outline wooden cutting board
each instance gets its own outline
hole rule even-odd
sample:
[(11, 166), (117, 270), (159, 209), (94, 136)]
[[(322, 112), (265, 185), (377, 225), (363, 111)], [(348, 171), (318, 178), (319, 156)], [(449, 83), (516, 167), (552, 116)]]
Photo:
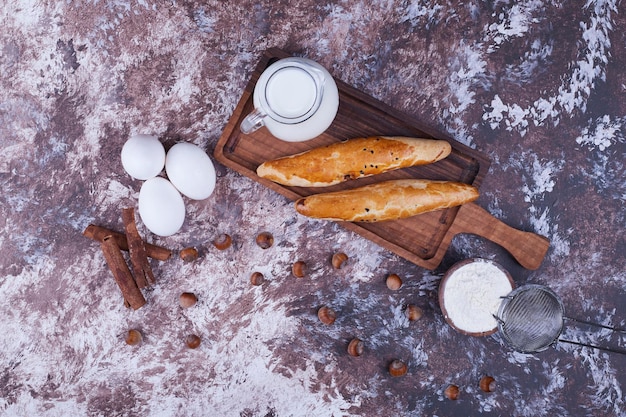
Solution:
[[(347, 189), (389, 179), (416, 178), (459, 181), (479, 187), (482, 180), (487, 173), (490, 161), (484, 155), (421, 123), (348, 85), (337, 79), (340, 103), (337, 116), (327, 131), (312, 140), (298, 143), (289, 143), (277, 139), (264, 127), (248, 135), (241, 133), (239, 126), (244, 117), (253, 110), (252, 93), (260, 75), (269, 64), (290, 55), (279, 49), (273, 48), (266, 51), (259, 62), (217, 144), (214, 155), (220, 163), (260, 183), (294, 201), (301, 197), (316, 193)], [(256, 176), (256, 169), (262, 162), (346, 139), (376, 135), (403, 136), (444, 139), (452, 144), (452, 153), (443, 160), (433, 164), (403, 169), (323, 188), (291, 187), (281, 185)], [(406, 219), (373, 223), (361, 223), (341, 222), (343, 226), (420, 266), (432, 270), (439, 265), (454, 235), (461, 233), (473, 233), (494, 241), (504, 247), (526, 268), (535, 269), (539, 267), (548, 249), (549, 241), (543, 237), (509, 227), (478, 206), (472, 203), (459, 207), (423, 214)]]

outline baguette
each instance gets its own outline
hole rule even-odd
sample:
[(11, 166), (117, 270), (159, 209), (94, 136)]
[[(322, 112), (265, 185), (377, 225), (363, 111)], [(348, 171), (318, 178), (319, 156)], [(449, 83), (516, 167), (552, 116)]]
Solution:
[(297, 212), (308, 217), (339, 221), (364, 222), (374, 222), (399, 219), (408, 217), (423, 213), (460, 205), (476, 200), (479, 195), (478, 189), (474, 186), (458, 182), (415, 179), (402, 179), (382, 182), (347, 190), (315, 194), (296, 200), (295, 207)]
[(445, 140), (426, 139), (401, 137), (371, 136), (373, 137), (356, 138), (313, 149), (297, 154), (265, 162), (257, 168), (257, 173), (260, 177), (268, 179), (280, 184), (289, 186), (316, 187), (331, 186), (347, 180), (360, 178), (377, 174), (396, 169), (432, 163), (447, 157), (451, 151), (451, 145)]

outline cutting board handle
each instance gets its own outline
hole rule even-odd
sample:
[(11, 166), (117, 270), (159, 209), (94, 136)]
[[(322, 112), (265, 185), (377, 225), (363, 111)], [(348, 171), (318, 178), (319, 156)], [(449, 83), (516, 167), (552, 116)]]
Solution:
[(481, 236), (501, 246), (505, 249), (524, 267), (531, 270), (536, 270), (541, 264), (547, 253), (550, 243), (548, 239), (540, 235), (534, 233), (522, 231), (509, 226), (493, 216), (492, 214), (474, 203), (470, 203), (462, 206), (459, 210), (452, 227), (455, 234), (462, 233), (469, 233)]

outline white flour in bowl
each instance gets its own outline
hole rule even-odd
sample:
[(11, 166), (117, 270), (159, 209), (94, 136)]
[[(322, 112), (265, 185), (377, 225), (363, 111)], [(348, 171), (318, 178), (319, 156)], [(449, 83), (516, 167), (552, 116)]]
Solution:
[(506, 274), (499, 268), (491, 262), (483, 260), (477, 260), (461, 267), (448, 276), (444, 286), (443, 302), (448, 319), (459, 329), (471, 333), (478, 333), (490, 331), (497, 327), (497, 322), (493, 315), (497, 313), (502, 297), (510, 293), (513, 288)]

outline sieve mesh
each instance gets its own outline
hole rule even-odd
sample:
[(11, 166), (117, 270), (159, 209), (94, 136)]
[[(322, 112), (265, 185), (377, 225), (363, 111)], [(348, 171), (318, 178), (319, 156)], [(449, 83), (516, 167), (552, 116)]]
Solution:
[(538, 352), (547, 349), (552, 343), (556, 342), (563, 328), (563, 320), (564, 308), (559, 298), (552, 291), (545, 287), (537, 285), (526, 285), (511, 292), (501, 303), (497, 318), (499, 329), (503, 336), (513, 348), (521, 352), (528, 353)]

